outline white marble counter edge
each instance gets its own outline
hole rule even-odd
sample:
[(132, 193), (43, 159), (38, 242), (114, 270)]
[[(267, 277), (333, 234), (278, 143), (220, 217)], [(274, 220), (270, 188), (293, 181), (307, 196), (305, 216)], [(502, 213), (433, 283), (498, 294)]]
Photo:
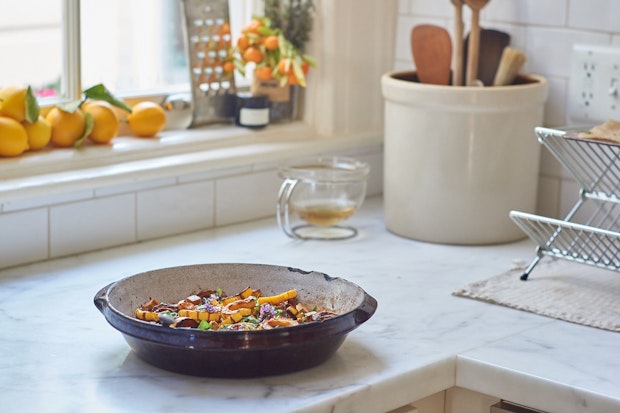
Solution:
[(501, 365), (486, 362), (467, 355), (462, 354), (455, 357), (455, 386), (501, 398), (510, 401), (528, 399), (527, 406), (550, 412), (587, 412), (608, 413), (620, 410), (620, 400), (601, 393), (597, 393), (561, 382), (515, 370)]

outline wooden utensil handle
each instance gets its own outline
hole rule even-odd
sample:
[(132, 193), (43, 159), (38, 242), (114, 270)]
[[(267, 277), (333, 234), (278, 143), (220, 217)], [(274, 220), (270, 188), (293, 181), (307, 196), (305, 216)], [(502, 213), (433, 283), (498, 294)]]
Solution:
[(477, 79), (478, 71), (479, 48), (480, 40), (479, 11), (480, 10), (472, 10), (472, 25), (469, 37), (467, 69), (467, 75), (466, 79), (468, 84), (472, 83), (473, 81)]
[(464, 26), (462, 18), (462, 5), (455, 5), (455, 24), (454, 28), (455, 32), (454, 34), (455, 38), (454, 45), (455, 54), (454, 63), (454, 67), (452, 75), (453, 76), (453, 80), (452, 84), (456, 86), (463, 86), (463, 56), (464, 52), (463, 35)]

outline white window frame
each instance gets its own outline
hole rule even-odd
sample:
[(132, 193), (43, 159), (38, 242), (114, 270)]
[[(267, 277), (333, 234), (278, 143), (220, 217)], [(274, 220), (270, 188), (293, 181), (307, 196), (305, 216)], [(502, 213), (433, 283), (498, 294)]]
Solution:
[[(15, 158), (0, 158), (0, 208), (7, 203), (95, 188), (141, 182), (159, 178), (235, 167), (252, 168), (259, 163), (274, 162), (293, 156), (328, 152), (381, 144), (383, 139), (383, 101), (380, 84), (381, 75), (391, 70), (394, 60), (394, 41), (398, 0), (315, 0), (317, 11), (313, 36), (307, 51), (317, 59), (320, 67), (311, 73), (310, 84), (304, 94), (302, 121), (270, 126), (259, 132), (227, 125), (217, 125), (179, 131), (164, 131), (160, 139), (146, 140), (120, 137), (113, 147), (92, 147), (77, 149), (55, 149), (40, 153), (34, 152)], [(79, 36), (74, 33), (80, 27), (75, 24), (64, 33), (68, 48), (79, 52), (69, 53), (64, 62), (68, 78), (65, 92), (70, 99), (80, 95)], [(65, 0), (65, 17), (73, 22), (79, 22), (79, 0)]]
[(67, 50), (63, 57), (63, 73), (61, 77), (64, 81), (61, 81), (61, 95), (66, 96), (69, 100), (74, 99), (80, 99), (82, 88), (81, 84), (80, 47), (80, 0), (63, 0), (63, 23), (62, 27), (64, 49)]

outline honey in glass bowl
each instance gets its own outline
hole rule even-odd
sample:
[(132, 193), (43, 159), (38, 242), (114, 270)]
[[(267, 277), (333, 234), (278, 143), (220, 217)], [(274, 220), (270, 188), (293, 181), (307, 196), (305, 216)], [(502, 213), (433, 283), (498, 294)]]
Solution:
[(289, 237), (300, 239), (340, 239), (351, 238), (357, 234), (357, 229), (342, 224), (360, 208), (365, 198), (368, 173), (370, 168), (367, 163), (349, 157), (318, 157), (287, 162), (280, 169), (279, 174), (284, 180), (280, 189), (277, 208), (278, 224)]

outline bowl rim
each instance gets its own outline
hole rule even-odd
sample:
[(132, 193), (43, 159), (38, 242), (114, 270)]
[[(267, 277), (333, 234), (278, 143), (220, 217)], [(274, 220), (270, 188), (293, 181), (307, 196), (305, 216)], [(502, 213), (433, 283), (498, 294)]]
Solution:
[[(378, 305), (377, 300), (358, 285), (341, 277), (336, 277), (317, 271), (302, 270), (296, 267), (253, 263), (215, 263), (193, 264), (166, 267), (149, 270), (127, 276), (108, 284), (97, 292), (93, 300), (95, 305), (103, 314), (106, 319), (112, 326), (123, 334), (128, 334), (135, 338), (169, 346), (172, 338), (190, 338), (197, 339), (203, 342), (212, 339), (216, 342), (232, 338), (238, 338), (240, 342), (250, 341), (273, 340), (275, 336), (284, 339), (299, 335), (310, 334), (315, 330), (320, 329), (322, 334), (326, 336), (347, 334), (358, 327), (372, 317), (376, 311)], [(114, 288), (123, 281), (150, 273), (190, 267), (215, 266), (216, 265), (226, 265), (260, 267), (264, 268), (274, 267), (300, 273), (306, 275), (321, 276), (329, 282), (336, 280), (358, 289), (361, 294), (361, 300), (355, 308), (322, 321), (303, 324), (295, 326), (281, 327), (265, 330), (226, 330), (222, 331), (202, 330), (194, 328), (172, 328), (158, 323), (141, 320), (125, 313), (111, 304), (109, 294), (114, 292)], [(149, 338), (133, 333), (127, 328), (122, 328), (121, 323), (108, 316), (107, 312), (111, 313), (120, 320), (131, 325), (140, 326), (140, 330), (147, 330), (162, 339)], [(352, 317), (354, 322), (345, 329), (340, 328), (341, 321)]]

